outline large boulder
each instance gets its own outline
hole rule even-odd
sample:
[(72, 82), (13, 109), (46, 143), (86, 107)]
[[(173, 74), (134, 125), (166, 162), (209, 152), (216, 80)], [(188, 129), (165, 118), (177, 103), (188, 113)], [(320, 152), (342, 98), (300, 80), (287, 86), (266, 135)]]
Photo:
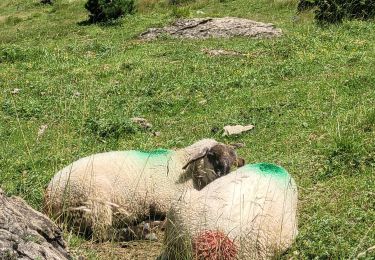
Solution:
[(70, 259), (65, 243), (62, 237), (62, 231), (47, 217), (41, 213), (31, 208), (25, 201), (18, 197), (7, 197), (0, 188), (0, 259), (59, 259)]
[(241, 18), (231, 17), (225, 17), (223, 18), (204, 18), (182, 19), (175, 21), (172, 25), (161, 28), (151, 28), (141, 34), (139, 38), (146, 39), (154, 39), (167, 34), (174, 38), (184, 38), (195, 39), (204, 38), (202, 39), (211, 38), (226, 38), (240, 36), (240, 37), (263, 38), (277, 37), (281, 35), (283, 32), (272, 24), (268, 23), (263, 23)]

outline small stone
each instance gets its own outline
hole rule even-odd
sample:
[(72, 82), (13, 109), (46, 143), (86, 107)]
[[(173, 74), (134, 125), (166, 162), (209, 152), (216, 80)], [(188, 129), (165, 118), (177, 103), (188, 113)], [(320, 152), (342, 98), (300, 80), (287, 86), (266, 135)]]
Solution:
[(212, 133), (216, 133), (219, 132), (220, 128), (219, 130), (219, 127), (215, 127), (217, 126), (213, 127), (212, 126), (211, 131)]
[(15, 94), (14, 95), (19, 93), (19, 92), (22, 90), (18, 88), (14, 88), (11, 92), (11, 94)]
[(25, 178), (27, 177), (28, 173), (26, 170), (23, 170), (22, 173), (22, 177)]
[(230, 50), (218, 49), (202, 49), (203, 52), (211, 56), (240, 56), (244, 55), (242, 53)]
[(308, 123), (307, 122), (303, 122), (302, 125), (303, 127), (307, 128), (308, 127)]
[(145, 118), (137, 117), (133, 117), (135, 118), (131, 118), (131, 120), (132, 122), (137, 124), (141, 127), (145, 129), (148, 129), (152, 127), (152, 124), (148, 122)]
[(224, 131), (223, 136), (229, 135), (233, 135), (240, 134), (244, 132), (248, 131), (254, 128), (254, 125), (248, 125), (244, 126), (240, 125), (235, 125), (233, 126), (229, 125), (224, 127)]
[(42, 136), (43, 136), (45, 132), (48, 127), (48, 125), (46, 124), (42, 125), (41, 125), (38, 131), (38, 139)]
[(230, 144), (234, 147), (237, 148), (241, 148), (245, 147), (245, 144), (240, 142), (241, 143), (236, 143)]

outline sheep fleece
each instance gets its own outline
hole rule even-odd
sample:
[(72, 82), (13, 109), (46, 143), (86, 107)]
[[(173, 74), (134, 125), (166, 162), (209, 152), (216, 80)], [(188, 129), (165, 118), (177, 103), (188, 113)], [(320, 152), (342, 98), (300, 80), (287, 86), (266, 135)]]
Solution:
[(165, 241), (166, 245), (166, 254), (171, 258), (174, 252), (189, 252), (191, 259), (193, 253), (193, 240), (205, 231), (210, 230), (223, 232), (236, 245), (236, 259), (268, 259), (283, 252), (291, 246), (298, 232), (296, 215), (297, 205), (297, 188), (295, 182), (285, 169), (276, 165), (265, 163), (245, 165), (232, 173), (214, 181), (200, 191), (189, 190), (181, 200), (174, 203), (168, 215), (169, 220), (167, 226)]
[(62, 169), (54, 176), (46, 190), (45, 203), (46, 211), (56, 217), (64, 212), (70, 212), (73, 216), (75, 211), (80, 216), (74, 219), (81, 221), (80, 225), (91, 228), (105, 238), (106, 229), (110, 226), (122, 225), (120, 223), (130, 223), (149, 214), (151, 205), (155, 212), (167, 212), (170, 200), (177, 192), (175, 183), (185, 162), (182, 158), (185, 154), (170, 150), (157, 150), (150, 152), (133, 151), (117, 151), (97, 154), (83, 158)]

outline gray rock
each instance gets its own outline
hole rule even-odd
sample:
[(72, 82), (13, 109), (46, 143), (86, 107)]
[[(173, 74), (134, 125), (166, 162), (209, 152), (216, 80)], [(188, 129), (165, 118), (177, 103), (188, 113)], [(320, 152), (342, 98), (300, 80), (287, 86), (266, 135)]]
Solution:
[(145, 39), (154, 39), (166, 34), (174, 38), (188, 38), (192, 39), (201, 38), (228, 38), (237, 36), (259, 38), (267, 38), (279, 36), (283, 33), (281, 30), (276, 28), (273, 24), (258, 22), (246, 19), (231, 17), (226, 17), (222, 18), (205, 18), (183, 19), (179, 19), (170, 26), (162, 28), (151, 28), (140, 35), (140, 38)]
[(7, 197), (0, 188), (0, 259), (67, 259), (71, 259), (67, 251), (65, 242), (63, 240), (61, 230), (46, 216), (27, 205), (25, 201), (17, 197)]

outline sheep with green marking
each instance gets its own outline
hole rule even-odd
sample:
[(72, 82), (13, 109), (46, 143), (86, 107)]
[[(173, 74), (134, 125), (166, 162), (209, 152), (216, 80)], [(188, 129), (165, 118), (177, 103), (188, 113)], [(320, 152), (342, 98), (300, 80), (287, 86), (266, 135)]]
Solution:
[(106, 240), (116, 235), (120, 239), (127, 239), (132, 236), (132, 226), (137, 226), (141, 221), (153, 216), (163, 216), (169, 208), (172, 199), (177, 197), (188, 188), (201, 189), (205, 185), (217, 178), (228, 173), (233, 165), (240, 161), (233, 147), (219, 143), (212, 139), (204, 139), (187, 147), (177, 150), (157, 150), (149, 152), (130, 150), (132, 151), (118, 151), (96, 154), (81, 159), (65, 167), (54, 176), (46, 189), (44, 206), (46, 213), (54, 217), (60, 222), (66, 221), (69, 227), (73, 227), (86, 234), (92, 234), (97, 240)]
[(165, 241), (166, 249), (162, 259), (202, 259), (209, 260), (220, 259), (224, 260), (239, 259), (269, 259), (279, 255), (289, 248), (297, 236), (297, 187), (292, 177), (282, 167), (266, 163), (245, 165), (232, 173), (212, 182), (201, 190), (189, 190), (181, 200), (174, 202), (168, 216)]

